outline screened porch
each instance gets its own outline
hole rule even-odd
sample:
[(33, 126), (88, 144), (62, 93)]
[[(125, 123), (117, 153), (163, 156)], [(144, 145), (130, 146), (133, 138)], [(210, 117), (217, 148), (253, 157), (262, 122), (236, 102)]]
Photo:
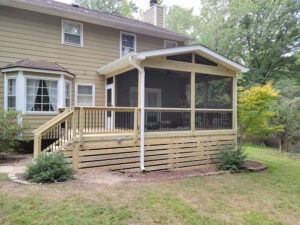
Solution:
[[(194, 81), (190, 72), (152, 68), (145, 68), (145, 131), (149, 132), (154, 131), (178, 131), (201, 130), (233, 129), (233, 77), (221, 76), (196, 73), (195, 78), (194, 85), (190, 84)], [(118, 75), (113, 79), (108, 77), (107, 84), (113, 88), (107, 88), (106, 94), (108, 106), (123, 107), (138, 107), (139, 98), (138, 77), (138, 71), (134, 69)], [(127, 126), (133, 126), (133, 114), (131, 117), (122, 113), (115, 112), (112, 119), (116, 128), (124, 126), (124, 120), (126, 117)], [(194, 104), (191, 103), (192, 99), (191, 95), (193, 85), (195, 87), (195, 93)]]

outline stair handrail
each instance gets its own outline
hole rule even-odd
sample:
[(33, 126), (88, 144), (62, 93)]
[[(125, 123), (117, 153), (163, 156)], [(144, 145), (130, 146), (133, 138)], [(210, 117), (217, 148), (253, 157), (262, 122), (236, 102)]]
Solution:
[(50, 120), (40, 127), (33, 131), (34, 137), (34, 158), (38, 156), (42, 151), (41, 141), (42, 135), (49, 131), (58, 125), (69, 119), (70, 116), (73, 116), (74, 111), (72, 109), (71, 111), (65, 110), (65, 111), (59, 114)]

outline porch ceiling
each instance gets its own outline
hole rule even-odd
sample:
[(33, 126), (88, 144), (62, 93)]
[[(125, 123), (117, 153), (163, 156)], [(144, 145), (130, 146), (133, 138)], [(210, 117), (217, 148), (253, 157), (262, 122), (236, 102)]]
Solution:
[(156, 50), (140, 52), (133, 52), (128, 54), (123, 57), (112, 62), (102, 67), (97, 70), (101, 75), (105, 75), (116, 72), (116, 71), (121, 70), (132, 65), (129, 59), (134, 58), (138, 63), (148, 58), (162, 56), (190, 53), (193, 52), (208, 58), (215, 62), (225, 66), (235, 71), (244, 73), (248, 71), (248, 68), (245, 67), (219, 54), (203, 46), (199, 45), (193, 45), (191, 46), (185, 46), (172, 48), (168, 48)]

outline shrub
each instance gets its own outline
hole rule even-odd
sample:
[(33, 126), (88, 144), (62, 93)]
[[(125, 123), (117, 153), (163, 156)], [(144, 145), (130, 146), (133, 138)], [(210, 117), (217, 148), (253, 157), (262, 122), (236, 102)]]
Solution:
[(21, 113), (11, 110), (7, 111), (3, 110), (0, 110), (0, 153), (5, 152), (5, 153), (9, 152), (16, 151), (17, 148), (20, 142), (24, 130), (28, 128), (28, 124), (24, 123), (21, 126), (18, 122), (21, 117)]
[(61, 182), (73, 179), (73, 172), (70, 166), (65, 161), (63, 153), (59, 153), (57, 154), (53, 154), (49, 155), (45, 154), (39, 156), (28, 166), (24, 175), (24, 178), (32, 182), (39, 183), (48, 183)]
[(232, 172), (235, 171), (239, 170), (243, 167), (245, 163), (246, 155), (240, 150), (231, 149), (227, 148), (223, 148), (225, 149), (221, 150), (220, 163), (218, 166), (219, 169), (224, 170), (228, 170)]

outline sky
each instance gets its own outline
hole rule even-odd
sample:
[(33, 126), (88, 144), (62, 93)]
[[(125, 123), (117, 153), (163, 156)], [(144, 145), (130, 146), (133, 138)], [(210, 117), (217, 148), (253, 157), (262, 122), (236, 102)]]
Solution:
[[(198, 0), (165, 0), (163, 1), (165, 6), (169, 7), (173, 5), (177, 5), (188, 8), (194, 7), (194, 9), (199, 9), (200, 7), (200, 1)], [(138, 7), (144, 10), (148, 9), (149, 7), (149, 0), (132, 0)], [(71, 0), (57, 0), (55, 1), (59, 1), (67, 3), (71, 3), (73, 1)]]

